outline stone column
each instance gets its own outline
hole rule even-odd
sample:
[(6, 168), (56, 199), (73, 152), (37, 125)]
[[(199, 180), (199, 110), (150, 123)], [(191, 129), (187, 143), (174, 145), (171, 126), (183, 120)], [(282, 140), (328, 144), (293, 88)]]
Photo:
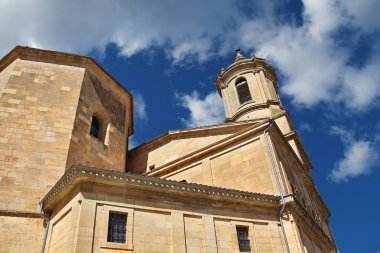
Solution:
[(179, 212), (173, 212), (171, 213), (172, 225), (172, 230), (173, 248), (173, 252), (180, 253), (186, 253), (186, 247), (185, 232), (183, 214)]
[(94, 224), (96, 212), (96, 202), (94, 201), (84, 199), (82, 200), (78, 200), (78, 210), (79, 208), (77, 228), (75, 228), (74, 237), (74, 248), (74, 252), (79, 251), (83, 253), (88, 252), (88, 253), (92, 252), (92, 248), (94, 231)]
[(205, 247), (207, 253), (217, 253), (217, 247), (215, 230), (213, 217), (209, 216), (203, 216), (204, 231), (204, 235)]

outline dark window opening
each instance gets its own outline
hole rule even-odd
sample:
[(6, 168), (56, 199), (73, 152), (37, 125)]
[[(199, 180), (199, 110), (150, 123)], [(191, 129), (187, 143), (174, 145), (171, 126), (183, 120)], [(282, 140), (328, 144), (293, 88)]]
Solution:
[(125, 243), (126, 241), (126, 232), (127, 214), (122, 213), (110, 212), (109, 214), (108, 231), (107, 242), (121, 243)]
[(248, 231), (248, 227), (242, 226), (236, 226), (237, 235), (238, 239), (239, 249), (240, 252), (251, 252), (250, 239), (249, 241)]
[(155, 168), (155, 164), (149, 166), (149, 170), (154, 170)]
[(240, 103), (241, 104), (243, 104), (245, 102), (252, 100), (248, 85), (246, 79), (239, 79), (236, 83), (236, 87)]
[(94, 116), (92, 118), (90, 133), (91, 135), (99, 139), (100, 139), (100, 122), (98, 118)]

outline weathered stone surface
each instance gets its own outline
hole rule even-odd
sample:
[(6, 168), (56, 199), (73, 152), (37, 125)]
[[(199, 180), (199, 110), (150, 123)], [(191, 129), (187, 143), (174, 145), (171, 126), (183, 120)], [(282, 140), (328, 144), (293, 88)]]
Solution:
[[(40, 252), (45, 229), (42, 214), (37, 213), (39, 203), (44, 214), (48, 216), (49, 222), (45, 252), (184, 252), (221, 253), (240, 252), (237, 227), (246, 227), (252, 252), (288, 252), (278, 215), (281, 208), (280, 187), (285, 196), (282, 220), (290, 252), (337, 252), (328, 220), (330, 213), (314, 184), (310, 172), (312, 165), (286, 111), (278, 98), (276, 78), (273, 70), (263, 59), (255, 58), (246, 59), (239, 52), (235, 62), (217, 78), (216, 83), (225, 104), (227, 118), (225, 124), (169, 132), (126, 153), (128, 138), (133, 132), (131, 95), (88, 57), (28, 48), (18, 47), (0, 61), (0, 252)], [(107, 241), (109, 216), (112, 212), (125, 214), (127, 218), (125, 243), (115, 243)], [(236, 83), (239, 79), (245, 78), (252, 99), (241, 104), (237, 92)], [(89, 134), (95, 118), (99, 121), (97, 137)]]
[[(131, 126), (131, 104), (130, 95), (120, 87), (98, 67), (87, 58), (58, 53), (18, 47), (12, 53), (0, 61), (0, 210), (25, 211), (37, 211), (39, 202), (70, 166), (79, 162), (84, 164), (110, 168), (123, 171), (125, 166), (126, 145)], [(0, 242), (0, 248), (7, 252), (29, 252), (21, 250), (28, 241), (24, 241), (15, 234), (18, 230), (40, 235), (43, 230), (43, 226), (31, 226), (20, 223), (16, 229), (6, 232), (8, 238), (13, 237), (12, 245), (7, 245), (5, 239)], [(107, 144), (89, 135), (90, 125), (95, 108), (102, 111), (104, 117), (111, 120), (102, 122), (105, 126), (101, 129), (107, 137)], [(84, 116), (88, 122), (81, 120), (83, 105), (88, 109)], [(36, 241), (42, 243), (42, 236)], [(85, 65), (83, 61), (89, 61)], [(19, 247), (19, 251), (13, 250)], [(106, 91), (103, 87), (108, 87)], [(40, 250), (31, 250), (35, 252)]]

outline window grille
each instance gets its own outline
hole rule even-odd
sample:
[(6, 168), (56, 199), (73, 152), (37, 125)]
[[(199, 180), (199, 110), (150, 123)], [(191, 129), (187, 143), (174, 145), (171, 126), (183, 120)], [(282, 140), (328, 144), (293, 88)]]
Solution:
[(126, 234), (127, 214), (122, 213), (110, 212), (109, 212), (108, 233), (107, 240), (108, 242), (121, 243), (125, 243), (126, 241)]
[(239, 98), (240, 104), (242, 104), (245, 102), (252, 100), (249, 89), (247, 82), (245, 79), (241, 79), (236, 82), (236, 87)]
[(238, 240), (239, 247), (239, 251), (242, 252), (251, 252), (250, 239), (249, 241), (248, 231), (248, 227), (240, 226), (238, 226), (236, 227)]

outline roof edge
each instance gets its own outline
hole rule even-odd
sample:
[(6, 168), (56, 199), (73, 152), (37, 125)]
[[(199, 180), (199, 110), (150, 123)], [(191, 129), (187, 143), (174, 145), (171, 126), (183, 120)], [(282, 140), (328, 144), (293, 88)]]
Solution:
[(216, 130), (215, 131), (226, 129), (231, 130), (235, 129), (240, 130), (244, 128), (255, 124), (261, 121), (261, 120), (252, 120), (236, 122), (227, 122), (220, 124), (191, 128), (176, 130), (170, 130), (144, 143), (143, 143), (136, 147), (128, 151), (130, 153), (134, 153), (143, 150), (151, 148), (166, 142), (172, 140), (176, 137), (181, 136), (185, 137), (189, 134), (194, 135), (194, 133), (199, 133)]
[[(226, 200), (236, 202), (247, 202), (265, 206), (270, 205), (276, 206), (280, 204), (280, 197), (276, 195), (264, 194), (217, 187), (192, 183), (187, 183), (141, 175), (110, 170), (94, 167), (90, 167), (79, 164), (75, 164), (68, 170), (65, 173), (40, 202), (44, 210), (54, 199), (61, 192), (70, 185), (79, 183), (87, 179), (92, 182), (96, 182), (97, 180), (101, 183), (115, 183), (124, 187), (142, 188), (154, 190), (164, 190), (171, 193), (186, 194), (207, 198)], [(77, 181), (75, 180), (82, 177), (82, 181)]]
[(29, 47), (20, 46), (16, 46), (8, 53), (4, 57), (0, 59), (0, 71), (1, 71), (11, 64), (16, 59), (24, 57), (34, 57), (38, 59), (54, 60), (69, 64), (82, 64), (99, 71), (102, 73), (114, 83), (116, 88), (126, 95), (130, 98), (131, 108), (130, 116), (131, 126), (130, 125), (131, 131), (130, 135), (132, 135), (134, 131), (133, 124), (133, 97), (131, 93), (127, 90), (114, 78), (93, 59), (91, 57), (70, 53), (48, 50)]

